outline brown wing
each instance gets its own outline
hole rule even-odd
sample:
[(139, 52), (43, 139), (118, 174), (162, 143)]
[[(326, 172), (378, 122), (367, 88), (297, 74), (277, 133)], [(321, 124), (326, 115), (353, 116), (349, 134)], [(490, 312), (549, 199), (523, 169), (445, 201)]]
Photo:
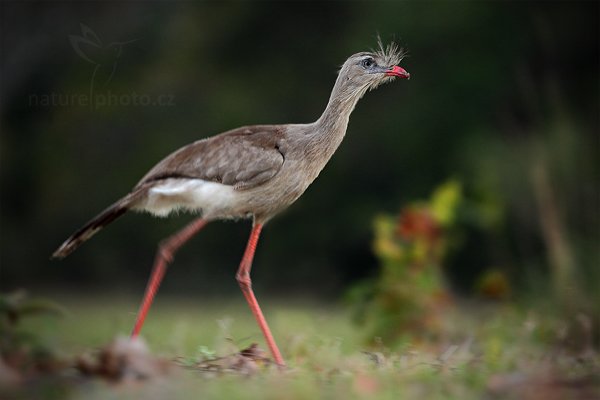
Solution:
[(277, 174), (284, 162), (284, 154), (281, 149), (281, 143), (283, 136), (282, 126), (270, 125), (263, 126), (251, 126), (235, 129), (216, 136), (195, 142), (176, 151), (165, 158), (149, 171), (141, 180), (136, 187), (155, 181), (170, 178), (180, 178), (201, 179), (233, 186), (237, 189), (244, 189), (257, 186), (267, 181)]

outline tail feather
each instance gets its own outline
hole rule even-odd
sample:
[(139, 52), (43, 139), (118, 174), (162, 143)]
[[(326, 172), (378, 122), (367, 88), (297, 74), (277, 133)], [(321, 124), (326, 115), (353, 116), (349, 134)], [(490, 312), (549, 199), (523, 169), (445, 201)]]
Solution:
[(112, 222), (121, 216), (129, 210), (137, 198), (139, 193), (133, 193), (118, 201), (106, 209), (87, 223), (73, 234), (52, 254), (51, 258), (56, 258), (61, 259), (66, 257), (79, 247), (81, 244), (89, 239), (104, 227)]

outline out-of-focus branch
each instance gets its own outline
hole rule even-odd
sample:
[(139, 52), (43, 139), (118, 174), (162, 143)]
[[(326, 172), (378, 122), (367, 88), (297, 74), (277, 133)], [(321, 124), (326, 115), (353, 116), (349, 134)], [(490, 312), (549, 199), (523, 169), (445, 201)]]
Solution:
[(560, 217), (555, 195), (551, 186), (546, 163), (543, 158), (538, 157), (531, 166), (530, 173), (534, 195), (537, 206), (541, 231), (547, 250), (548, 258), (552, 274), (554, 289), (561, 302), (566, 305), (572, 304), (577, 292), (574, 286), (574, 265), (572, 253)]

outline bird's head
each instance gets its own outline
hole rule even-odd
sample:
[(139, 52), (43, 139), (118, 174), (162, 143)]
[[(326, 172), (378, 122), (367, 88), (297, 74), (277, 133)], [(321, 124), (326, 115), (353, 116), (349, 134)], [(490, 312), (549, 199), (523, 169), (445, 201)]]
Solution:
[(368, 90), (374, 89), (381, 84), (391, 81), (396, 77), (403, 79), (410, 79), (410, 74), (401, 67), (397, 65), (403, 58), (405, 54), (394, 42), (385, 47), (379, 40), (379, 48), (373, 51), (357, 53), (349, 57), (340, 69), (339, 76), (344, 82), (345, 85), (350, 87), (354, 91), (359, 91), (361, 96)]

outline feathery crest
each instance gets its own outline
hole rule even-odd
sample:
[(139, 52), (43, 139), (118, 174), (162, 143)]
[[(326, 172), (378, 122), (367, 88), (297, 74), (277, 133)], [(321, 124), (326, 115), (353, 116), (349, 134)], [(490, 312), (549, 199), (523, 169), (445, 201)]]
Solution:
[(376, 50), (372, 50), (373, 53), (385, 60), (385, 66), (391, 66), (398, 65), (403, 58), (405, 57), (406, 53), (403, 48), (399, 48), (397, 44), (393, 41), (386, 46), (385, 47), (380, 36), (378, 35), (377, 39), (378, 49)]

